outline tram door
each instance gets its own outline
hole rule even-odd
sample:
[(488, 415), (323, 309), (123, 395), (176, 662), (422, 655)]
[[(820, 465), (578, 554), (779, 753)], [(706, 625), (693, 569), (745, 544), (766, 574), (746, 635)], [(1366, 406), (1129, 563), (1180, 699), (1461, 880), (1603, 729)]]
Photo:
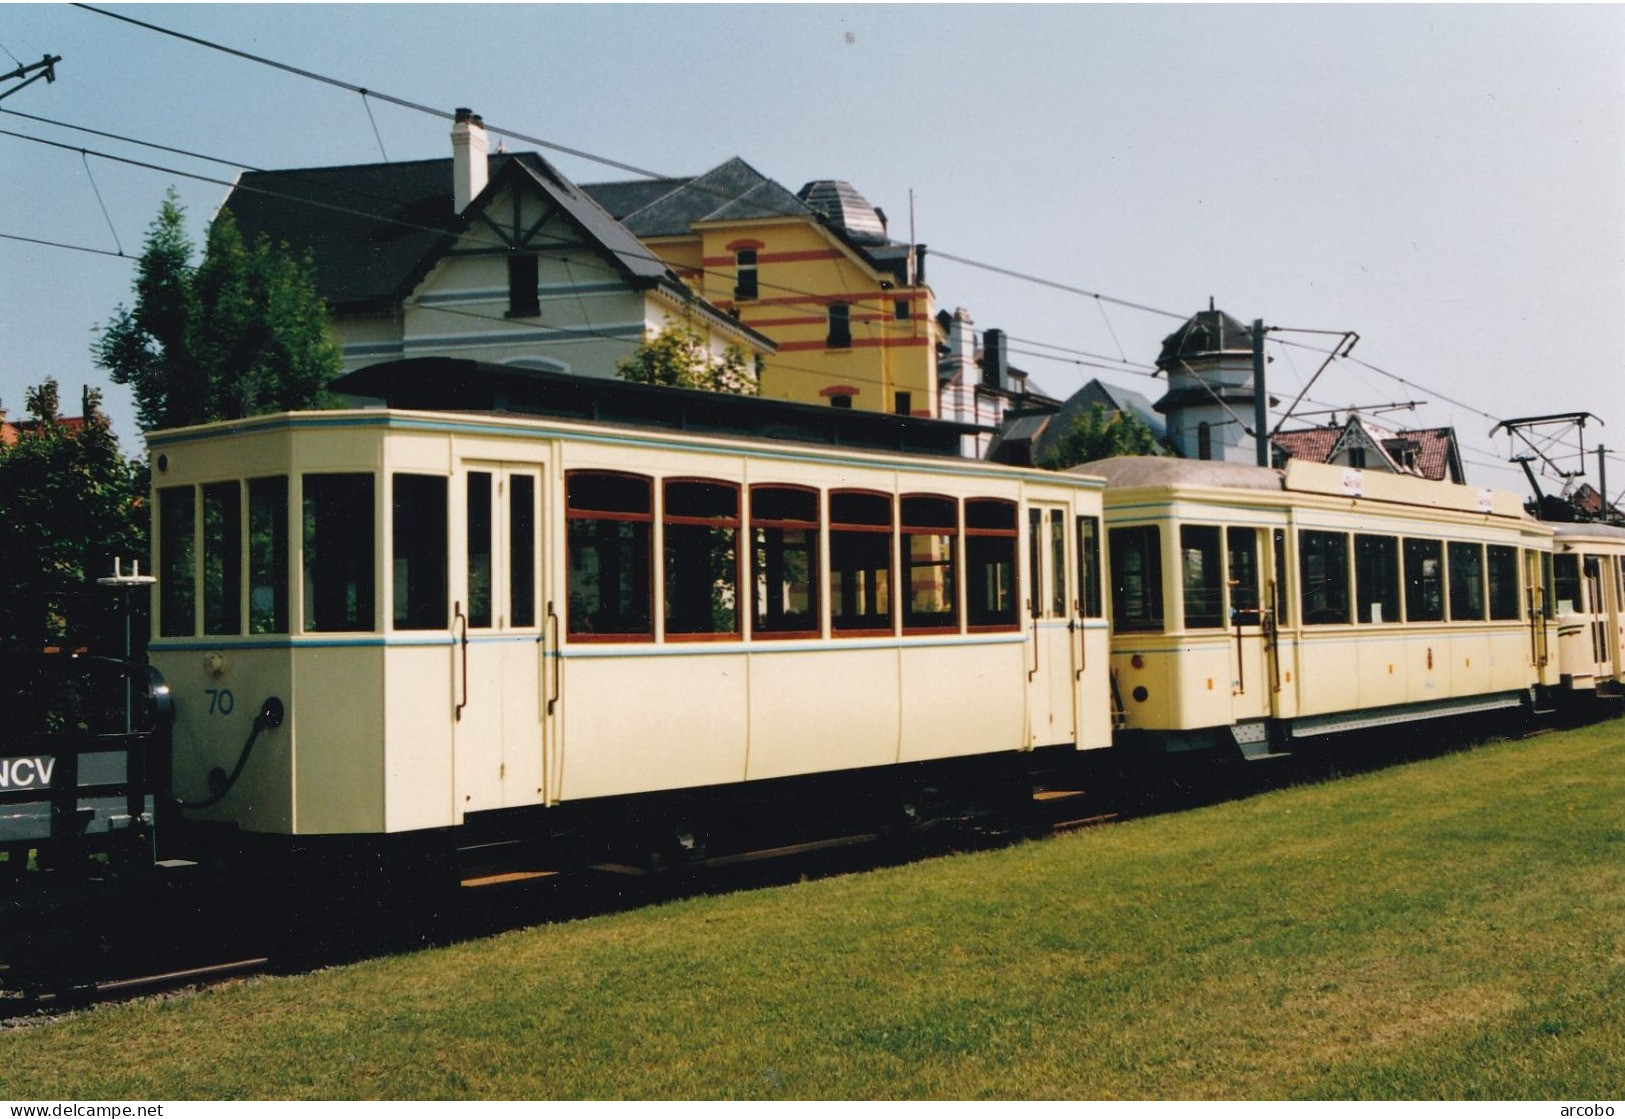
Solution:
[(1584, 594), (1597, 680), (1615, 679), (1619, 671), (1615, 593), (1617, 586), (1614, 569), (1615, 559), (1612, 555), (1588, 555), (1582, 558), (1582, 573), (1585, 585)]
[(454, 515), (452, 578), (454, 606), (452, 618), (455, 780), (459, 812), (540, 803), (544, 794), (545, 716), (541, 555), (541, 467), (470, 461), (462, 463), (454, 483)]
[(1080, 648), (1072, 603), (1076, 596), (1068, 592), (1071, 568), (1070, 511), (1066, 506), (1033, 504), (1029, 508), (1029, 577), (1027, 655), (1029, 746), (1035, 747), (1076, 742), (1076, 716), (1074, 678)]
[(1542, 564), (1550, 565), (1549, 554), (1530, 549), (1523, 549), (1524, 604), (1530, 630), (1530, 665), (1538, 670), (1538, 678), (1543, 685), (1555, 682), (1555, 673), (1548, 671), (1551, 665), (1550, 640), (1547, 618), (1550, 607), (1547, 588), (1549, 580)]
[(1236, 719), (1261, 718), (1272, 714), (1275, 693), (1268, 613), (1271, 604), (1265, 598), (1264, 532), (1252, 527), (1229, 526), (1225, 529), (1226, 575), (1228, 598), (1227, 624), (1229, 631), (1232, 709)]

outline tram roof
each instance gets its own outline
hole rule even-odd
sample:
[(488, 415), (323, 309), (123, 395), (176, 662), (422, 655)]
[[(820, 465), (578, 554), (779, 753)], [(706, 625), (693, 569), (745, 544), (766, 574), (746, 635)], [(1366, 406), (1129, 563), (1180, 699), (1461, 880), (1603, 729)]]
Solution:
[(1180, 485), (1279, 491), (1285, 488), (1283, 473), (1277, 469), (1217, 460), (1195, 460), (1156, 456), (1117, 456), (1072, 467), (1073, 472), (1104, 476), (1109, 488)]
[(896, 415), (574, 375), (527, 367), (439, 357), (429, 357), (374, 364), (343, 375), (331, 384), (336, 392), (382, 401), (385, 407), (421, 411), (498, 412), (690, 432), (933, 456), (960, 457), (962, 436), (983, 430), (971, 425)]

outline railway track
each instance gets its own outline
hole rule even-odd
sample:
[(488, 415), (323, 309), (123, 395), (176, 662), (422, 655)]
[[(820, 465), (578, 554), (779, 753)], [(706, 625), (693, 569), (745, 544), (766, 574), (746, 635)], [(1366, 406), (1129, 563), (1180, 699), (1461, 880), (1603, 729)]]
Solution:
[(108, 899), (88, 899), (81, 920), (103, 931), (85, 939), (84, 958), (94, 966), (75, 972), (63, 968), (59, 953), (47, 979), (30, 978), (27, 991), (15, 970), (0, 962), (0, 1020), (14, 1026), (90, 1006), (198, 988), (259, 974), (291, 974), (407, 950), (474, 939), (516, 928), (621, 911), (692, 894), (729, 892), (869, 870), (903, 862), (1083, 830), (1129, 819), (1243, 798), (1288, 784), (1318, 781), (1444, 754), (1491, 738), (1528, 737), (1551, 728), (1508, 728), (1479, 723), (1457, 737), (1378, 735), (1365, 742), (1350, 740), (1308, 756), (1261, 764), (1213, 765), (1190, 761), (1171, 782), (1165, 761), (1142, 780), (1122, 776), (1109, 792), (1069, 787), (1038, 790), (1027, 818), (998, 827), (983, 818), (943, 820), (901, 841), (878, 832), (862, 832), (821, 840), (718, 855), (667, 871), (609, 863), (563, 874), (522, 865), (481, 867), (429, 906), (424, 894), (398, 888), (372, 896), (352, 891), (307, 891), (301, 899), (266, 902), (257, 891), (179, 893), (193, 935), (188, 943), (174, 943), (171, 920), (156, 912), (132, 923), (126, 943), (106, 944)]

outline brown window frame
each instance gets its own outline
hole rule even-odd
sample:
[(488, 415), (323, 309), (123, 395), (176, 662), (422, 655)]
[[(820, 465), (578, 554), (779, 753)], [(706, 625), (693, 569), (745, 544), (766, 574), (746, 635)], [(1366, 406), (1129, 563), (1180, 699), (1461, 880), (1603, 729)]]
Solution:
[[(899, 601), (901, 605), (903, 635), (957, 634), (961, 632), (963, 613), (958, 584), (961, 555), (958, 499), (947, 495), (930, 493), (902, 494), (897, 504), (900, 539), (898, 558), (901, 569)], [(927, 568), (938, 568), (946, 566), (945, 580), (949, 599), (949, 610), (931, 613), (933, 618), (943, 614), (952, 615), (952, 621), (911, 622), (915, 570)], [(945, 564), (939, 560), (915, 562), (908, 538), (917, 536), (948, 537), (948, 556)], [(926, 503), (946, 507), (946, 523), (911, 519), (911, 512), (917, 516)]]
[[(742, 556), (740, 546), (743, 525), (741, 487), (738, 483), (697, 476), (678, 476), (661, 479), (661, 614), (665, 639), (674, 642), (736, 641), (743, 639), (743, 622), (740, 604)], [(731, 529), (733, 536), (733, 561), (734, 625), (728, 630), (671, 631), (671, 530), (673, 526)], [(730, 516), (711, 516), (673, 515), (668, 505), (672, 486), (712, 486), (732, 493), (734, 513)]]
[[(841, 638), (895, 636), (899, 612), (896, 605), (897, 561), (896, 533), (897, 511), (894, 494), (861, 488), (844, 488), (829, 491), (829, 550), (828, 573), (832, 585), (830, 595), (831, 637)], [(885, 626), (843, 626), (835, 611), (841, 599), (834, 584), (837, 577), (846, 570), (837, 567), (837, 534), (854, 535), (884, 535), (886, 542), (887, 557), (885, 595)], [(886, 502), (890, 517), (884, 526), (874, 523), (837, 521), (835, 509), (837, 500), (849, 496), (880, 498)]]
[[(566, 568), (565, 575), (566, 620), (565, 627), (567, 640), (587, 644), (648, 644), (655, 640), (654, 625), (658, 601), (655, 594), (655, 552), (657, 529), (654, 508), (654, 478), (632, 472), (591, 469), (565, 471)], [(645, 574), (646, 628), (638, 631), (604, 633), (576, 629), (576, 618), (572, 596), (569, 556), (571, 530), (578, 521), (601, 521), (647, 525), (644, 543)], [(572, 480), (583, 476), (618, 478), (642, 483), (648, 490), (647, 512), (582, 509), (571, 502)]]
[[(821, 588), (823, 581), (821, 538), (821, 495), (817, 488), (779, 483), (760, 483), (749, 486), (750, 503), (748, 536), (750, 553), (748, 583), (750, 602), (752, 639), (771, 640), (815, 639), (822, 636), (821, 605)], [(808, 546), (807, 567), (808, 611), (812, 625), (805, 628), (762, 628), (763, 615), (758, 613), (756, 596), (758, 575), (756, 533), (759, 528), (765, 531), (799, 531), (807, 534)], [(810, 520), (793, 518), (764, 518), (757, 514), (757, 495), (765, 491), (787, 491), (811, 497), (814, 518)], [(765, 578), (770, 572), (761, 571)]]
[[(964, 613), (969, 633), (1019, 632), (1022, 625), (1021, 569), (1019, 552), (1020, 530), (1020, 510), (1017, 501), (998, 498), (969, 498), (964, 501), (964, 560), (966, 588)], [(990, 565), (995, 566), (1008, 562), (1010, 584), (1009, 593), (1008, 621), (974, 621), (973, 616), (992, 617), (992, 611), (972, 610), (972, 601), (980, 591), (973, 588), (973, 581), (980, 581), (980, 571)], [(973, 523), (984, 519), (977, 512), (995, 507), (1008, 512), (1009, 527)], [(1007, 541), (998, 551), (985, 551), (980, 541), (989, 539)]]

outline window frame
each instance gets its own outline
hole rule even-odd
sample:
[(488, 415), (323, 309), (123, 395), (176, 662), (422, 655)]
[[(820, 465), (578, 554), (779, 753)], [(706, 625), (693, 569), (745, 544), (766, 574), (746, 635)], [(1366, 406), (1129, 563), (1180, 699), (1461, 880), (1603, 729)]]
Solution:
[[(654, 477), (626, 471), (585, 468), (565, 471), (564, 491), (565, 545), (565, 641), (587, 644), (648, 644), (654, 642), (657, 611), (655, 559), (657, 526), (654, 502)], [(580, 522), (620, 523), (645, 526), (642, 542), (644, 587), (645, 624), (643, 629), (601, 632), (576, 628), (577, 618), (571, 557), (573, 531)], [(587, 477), (610, 478), (639, 483), (645, 487), (648, 495), (646, 511), (600, 510), (581, 507), (572, 503), (572, 481)]]
[[(661, 508), (660, 512), (661, 610), (662, 632), (665, 640), (675, 642), (738, 641), (743, 639), (743, 612), (740, 606), (742, 556), (740, 547), (743, 527), (742, 488), (739, 483), (708, 477), (680, 475), (660, 479)], [(734, 557), (732, 564), (733, 624), (732, 629), (686, 630), (672, 631), (672, 527), (721, 529), (731, 532)], [(732, 494), (732, 515), (705, 516), (686, 514), (673, 514), (670, 510), (671, 488), (684, 486), (711, 487)]]
[[(300, 507), (303, 526), (300, 536), (301, 633), (379, 633), (378, 584), (379, 544), (378, 533), (379, 519), (377, 511), (380, 491), (377, 474), (372, 471), (309, 471), (300, 473)], [(315, 526), (312, 502), (319, 499), (312, 491), (326, 488), (328, 481), (338, 479), (365, 480), (358, 490), (365, 493), (365, 513), (358, 508), (347, 526), (351, 532), (339, 535), (349, 549), (365, 544), (369, 562), (363, 565), (350, 564), (351, 569), (360, 576), (355, 585), (355, 612), (352, 624), (318, 624), (311, 560), (312, 554), (312, 532)], [(315, 550), (317, 562), (324, 562), (319, 538)], [(366, 528), (365, 541), (356, 531), (357, 521)], [(341, 561), (349, 553), (341, 550)], [(313, 488), (312, 482), (322, 483)]]
[[(1110, 563), (1111, 624), (1113, 634), (1166, 633), (1168, 624), (1166, 594), (1163, 586), (1164, 564), (1161, 548), (1162, 538), (1161, 526), (1156, 524), (1108, 525), (1107, 540)], [(1130, 554), (1149, 559), (1137, 573), (1142, 579), (1141, 597), (1145, 608), (1131, 613), (1126, 607), (1127, 592), (1121, 576), (1126, 573), (1125, 567)], [(1152, 547), (1143, 547), (1148, 540)]]
[(759, 260), (757, 247), (739, 248), (735, 253), (735, 282), (732, 296), (735, 301), (747, 301), (759, 299)]
[(506, 256), (508, 287), (508, 318), (531, 318), (540, 316), (540, 301), (539, 286), (540, 280), (539, 253), (511, 253)]
[[(748, 487), (749, 507), (747, 519), (750, 556), (748, 572), (752, 639), (772, 640), (817, 639), (823, 634), (821, 589), (824, 579), (822, 556), (822, 494), (815, 487), (776, 483), (754, 483)], [(811, 626), (802, 628), (764, 628), (758, 609), (758, 546), (756, 534), (759, 528), (771, 532), (798, 531), (804, 533), (806, 541), (808, 614)], [(813, 519), (760, 517), (757, 510), (758, 494), (763, 491), (788, 491), (811, 499)], [(765, 579), (771, 575), (771, 568), (760, 573)], [(785, 550), (781, 543), (778, 549), (781, 558)]]
[[(1397, 535), (1381, 533), (1354, 533), (1355, 619), (1357, 624), (1371, 625), (1376, 624), (1385, 625), (1403, 623), (1403, 581), (1400, 539)], [(1390, 543), (1389, 576), (1386, 586), (1377, 585), (1382, 575), (1381, 565), (1372, 570), (1366, 557), (1382, 542)], [(1382, 605), (1384, 616), (1380, 622), (1373, 622), (1369, 615), (1371, 605)], [(1388, 608), (1391, 603), (1392, 609), (1390, 617)], [(1372, 573), (1368, 581), (1367, 570)]]
[[(1488, 604), (1484, 546), (1480, 541), (1453, 541), (1446, 541), (1446, 573), (1448, 618), (1452, 622), (1481, 622), (1487, 620)], [(1458, 555), (1468, 561), (1463, 565), (1474, 569), (1457, 579)], [(1458, 611), (1458, 586), (1463, 597), (1462, 609)], [(1472, 595), (1476, 588), (1476, 608)], [(1476, 557), (1476, 567), (1471, 561)]]
[[(1222, 630), (1228, 627), (1225, 610), (1226, 555), (1224, 535), (1220, 526), (1212, 524), (1180, 523), (1179, 528), (1180, 606), (1180, 625), (1183, 630)], [(1193, 621), (1192, 597), (1193, 590), (1213, 596), (1211, 612), (1204, 609)], [(1190, 561), (1193, 552), (1200, 552), (1203, 557), (1201, 581), (1193, 584)], [(1195, 534), (1211, 535), (1211, 539), (1192, 545)]]
[[(1439, 537), (1402, 537), (1401, 554), (1401, 570), (1403, 603), (1406, 623), (1436, 624), (1445, 621), (1447, 601), (1444, 541)], [(1437, 595), (1437, 608), (1418, 611), (1414, 607), (1419, 604), (1425, 607), (1430, 593)], [(1430, 578), (1425, 572), (1425, 564), (1430, 558), (1437, 563), (1436, 574)], [(1422, 568), (1413, 574), (1412, 568), (1413, 562)]]
[[(888, 492), (856, 487), (829, 490), (828, 523), (829, 540), (827, 573), (831, 584), (829, 598), (831, 636), (840, 638), (894, 636), (900, 612), (896, 605), (897, 565), (897, 549), (896, 542), (897, 510), (895, 496)], [(884, 593), (886, 604), (884, 626), (866, 626), (852, 623), (842, 624), (836, 613), (837, 605), (844, 601), (845, 596), (835, 584), (837, 578), (849, 569), (837, 567), (837, 534), (848, 536), (878, 535), (884, 537), (887, 553)], [(884, 500), (889, 511), (889, 519), (886, 525), (871, 523), (837, 520), (835, 507), (838, 500), (850, 496), (878, 498)]]
[[(1343, 530), (1299, 529), (1298, 534), (1299, 608), (1303, 626), (1351, 625), (1354, 600), (1352, 582), (1351, 533)], [(1308, 575), (1309, 559), (1317, 557), (1335, 561), (1340, 557), (1340, 564), (1330, 563), (1314, 583)], [(1328, 604), (1311, 611), (1310, 595), (1319, 591)], [(1334, 539), (1342, 544), (1339, 548), (1330, 547)]]
[[(963, 612), (958, 583), (961, 561), (959, 500), (951, 496), (932, 493), (911, 493), (900, 495), (896, 505), (900, 539), (897, 551), (900, 569), (898, 600), (901, 604), (902, 635), (955, 634), (961, 632)], [(939, 582), (948, 595), (948, 610), (917, 616), (913, 609), (916, 569), (945, 569)], [(912, 538), (921, 536), (947, 538), (947, 559), (935, 558), (917, 561), (912, 553)], [(937, 507), (937, 513), (947, 512), (947, 517), (934, 522), (911, 521), (911, 516), (918, 516), (926, 504)], [(917, 620), (923, 616), (933, 620)]]
[(841, 301), (834, 301), (827, 305), (827, 331), (825, 343), (825, 349), (850, 349), (852, 345), (851, 317), (852, 305)]
[[(967, 633), (1019, 632), (1021, 628), (1021, 595), (1019, 554), (1020, 532), (1020, 513), (1018, 501), (1008, 499), (989, 497), (976, 497), (963, 500), (965, 591), (964, 615)], [(983, 610), (982, 592), (989, 589), (982, 577), (983, 572), (1007, 565), (1009, 579), (1009, 603), (1007, 611)], [(982, 510), (1008, 512), (1008, 528), (1001, 524), (983, 523)], [(988, 522), (1004, 519), (1000, 516), (984, 518)]]

